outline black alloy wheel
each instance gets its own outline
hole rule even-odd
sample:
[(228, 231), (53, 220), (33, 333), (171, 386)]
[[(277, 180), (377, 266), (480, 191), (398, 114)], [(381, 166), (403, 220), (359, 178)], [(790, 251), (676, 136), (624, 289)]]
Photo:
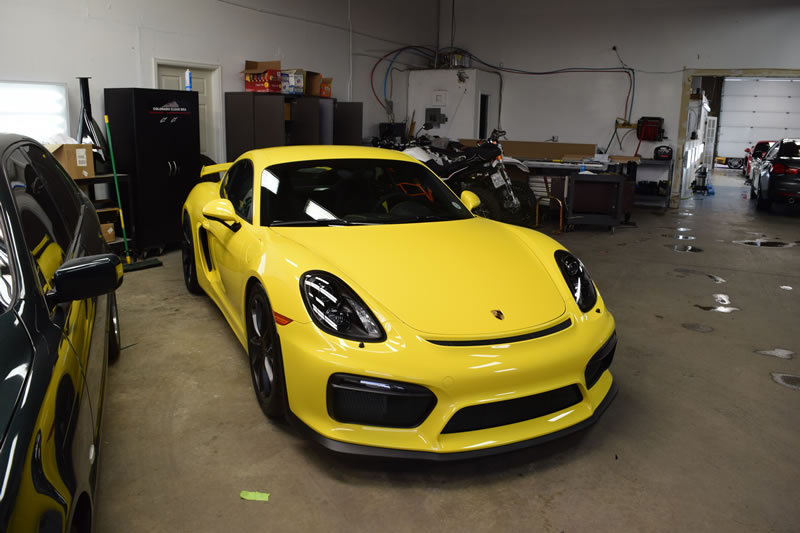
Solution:
[(476, 215), (498, 221), (503, 221), (503, 211), (498, 199), (495, 191), (481, 185), (471, 185), (468, 189), (478, 196), (480, 200), (480, 205), (471, 211)]
[(202, 294), (203, 291), (199, 284), (198, 280), (194, 246), (190, 220), (188, 214), (184, 214), (183, 233), (181, 244), (182, 258), (182, 264), (184, 280), (188, 291), (193, 294)]
[(247, 302), (246, 312), (248, 343), (248, 353), (253, 387), (260, 406), (265, 415), (272, 418), (280, 417), (284, 415), (285, 395), (285, 385), (279, 337), (270, 304), (261, 285), (256, 285), (249, 292)]
[(121, 351), (121, 336), (118, 310), (115, 293), (111, 293), (109, 296), (109, 308), (108, 313), (109, 317), (108, 332), (108, 359), (109, 363), (115, 363), (119, 358)]

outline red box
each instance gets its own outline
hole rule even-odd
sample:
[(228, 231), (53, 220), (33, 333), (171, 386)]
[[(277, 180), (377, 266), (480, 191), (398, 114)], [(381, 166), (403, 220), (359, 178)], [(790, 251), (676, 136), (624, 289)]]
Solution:
[(251, 92), (281, 93), (281, 61), (253, 61), (247, 60), (245, 63), (245, 69), (240, 73), (244, 74), (245, 87), (245, 91)]

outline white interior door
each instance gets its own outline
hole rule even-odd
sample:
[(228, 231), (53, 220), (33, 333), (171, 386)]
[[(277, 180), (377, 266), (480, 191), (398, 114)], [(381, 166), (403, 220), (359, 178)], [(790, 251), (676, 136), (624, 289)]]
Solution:
[(198, 93), (200, 133), (200, 152), (220, 163), (217, 157), (218, 151), (216, 145), (215, 111), (214, 107), (216, 101), (214, 93), (215, 87), (212, 81), (214, 70), (191, 67), (160, 65), (157, 66), (158, 88), (162, 89), (179, 90), (185, 90), (185, 72), (187, 68), (191, 71), (192, 85), (192, 90)]

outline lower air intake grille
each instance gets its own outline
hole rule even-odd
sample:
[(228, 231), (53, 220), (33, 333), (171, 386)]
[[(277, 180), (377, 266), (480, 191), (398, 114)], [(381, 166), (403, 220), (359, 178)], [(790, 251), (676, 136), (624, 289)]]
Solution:
[(617, 342), (616, 334), (614, 332), (609, 339), (590, 360), (585, 369), (585, 378), (587, 390), (592, 388), (602, 375), (610, 366), (613, 359)]
[(472, 431), (511, 424), (544, 416), (565, 409), (582, 401), (582, 395), (577, 384), (534, 395), (520, 398), (467, 407), (460, 410), (452, 417), (443, 430), (442, 434)]
[(436, 403), (436, 397), (428, 388), (413, 384), (345, 374), (334, 374), (329, 380), (327, 397), (329, 416), (340, 422), (386, 427), (408, 428), (415, 427), (422, 423), (432, 410)]

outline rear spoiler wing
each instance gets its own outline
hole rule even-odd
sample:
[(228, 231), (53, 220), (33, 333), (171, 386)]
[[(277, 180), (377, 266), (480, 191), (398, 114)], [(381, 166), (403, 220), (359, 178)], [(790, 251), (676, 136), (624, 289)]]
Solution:
[(223, 163), (219, 164), (204, 166), (201, 169), (200, 176), (201, 178), (207, 175), (219, 173), (225, 173), (232, 165), (232, 163)]

